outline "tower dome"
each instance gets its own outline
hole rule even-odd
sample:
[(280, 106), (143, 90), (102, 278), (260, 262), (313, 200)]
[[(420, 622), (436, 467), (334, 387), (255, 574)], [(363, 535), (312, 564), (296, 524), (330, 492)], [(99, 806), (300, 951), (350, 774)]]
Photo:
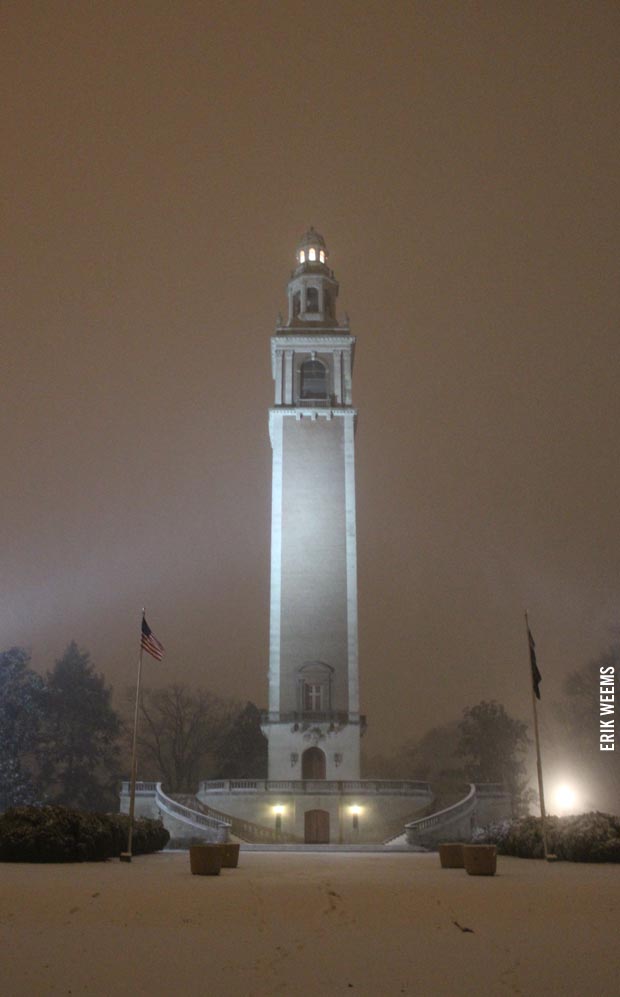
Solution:
[(318, 264), (325, 265), (328, 254), (324, 237), (311, 226), (302, 237), (296, 249), (296, 258), (299, 266)]
[(327, 264), (328, 254), (324, 237), (311, 226), (303, 235), (296, 248), (297, 266), (292, 272), (288, 287), (289, 308), (287, 328), (301, 328), (305, 326), (311, 326), (315, 329), (320, 327), (324, 331), (339, 327), (336, 315), (336, 301), (338, 294), (338, 285), (333, 272)]

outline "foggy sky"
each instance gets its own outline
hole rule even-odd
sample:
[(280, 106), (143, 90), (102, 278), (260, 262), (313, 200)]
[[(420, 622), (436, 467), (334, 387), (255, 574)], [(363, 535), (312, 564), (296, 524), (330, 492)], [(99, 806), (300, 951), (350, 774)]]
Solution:
[(180, 681), (267, 705), (271, 455), (266, 414), (274, 396), (268, 348), (300, 236), (312, 224), (324, 235), (357, 345), (353, 387), (358, 410), (357, 473), (361, 695), (369, 749), (380, 752), (458, 716), (465, 706), (493, 697), (527, 720), (530, 706), (523, 610), (528, 607), (543, 676), (543, 724), (566, 674), (608, 646), (619, 620), (618, 167), (618, 5), (611, 2), (268, 2), (21, 2), (3, 6), (0, 63), (3, 103), (3, 394), (1, 645), (26, 644), (38, 669), (48, 668), (74, 637), (117, 690), (134, 682), (141, 606), (168, 655), (146, 666), (146, 684)]

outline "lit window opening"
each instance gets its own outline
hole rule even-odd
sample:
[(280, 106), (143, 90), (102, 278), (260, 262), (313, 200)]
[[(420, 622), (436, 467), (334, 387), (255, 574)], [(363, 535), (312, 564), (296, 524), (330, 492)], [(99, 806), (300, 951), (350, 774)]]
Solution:
[(299, 256), (300, 264), (306, 263), (305, 262), (305, 251), (301, 249)]
[(309, 249), (308, 253), (308, 257), (309, 261), (313, 262), (316, 261), (316, 249), (312, 247), (312, 248)]
[(319, 256), (320, 262), (324, 264), (325, 262), (325, 254), (323, 250), (321, 250), (319, 254)]
[(324, 702), (323, 687), (321, 684), (307, 683), (304, 686), (304, 711), (308, 712), (317, 713), (322, 711)]

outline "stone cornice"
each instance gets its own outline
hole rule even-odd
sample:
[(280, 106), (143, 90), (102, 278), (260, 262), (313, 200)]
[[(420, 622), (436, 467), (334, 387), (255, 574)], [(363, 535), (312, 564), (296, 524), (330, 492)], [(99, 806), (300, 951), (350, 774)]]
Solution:
[(283, 335), (277, 334), (271, 337), (272, 348), (314, 348), (318, 346), (322, 349), (328, 348), (343, 348), (352, 347), (356, 342), (356, 338), (347, 333), (318, 333), (312, 334), (308, 333)]
[(353, 419), (353, 425), (357, 425), (357, 409), (351, 408), (311, 408), (292, 405), (277, 405), (269, 409), (269, 436), (272, 448), (274, 444), (273, 429), (274, 419), (276, 415), (288, 416), (290, 418), (310, 420), (312, 422), (318, 422), (319, 419), (326, 419), (330, 422), (334, 417), (342, 419), (345, 415)]
[(272, 415), (279, 414), (287, 416), (320, 417), (332, 418), (333, 417), (341, 417), (349, 415), (357, 416), (357, 409), (351, 406), (331, 406), (327, 405), (323, 407), (315, 406), (298, 406), (282, 405), (270, 407), (269, 412), (270, 420)]
[(356, 337), (352, 336), (347, 333), (341, 334), (334, 334), (319, 333), (315, 334), (276, 335), (271, 337), (271, 351), (272, 371), (274, 368), (276, 352), (287, 350), (323, 353), (338, 350), (351, 353), (353, 358), (355, 354)]
[(308, 334), (313, 335), (330, 335), (328, 334), (350, 335), (350, 327), (348, 322), (341, 323), (335, 322), (331, 324), (323, 322), (319, 319), (314, 323), (311, 319), (302, 320), (296, 325), (288, 325), (276, 323), (274, 335), (287, 337), (292, 336)]
[(320, 407), (298, 406), (274, 406), (269, 408), (269, 431), (272, 448), (274, 444), (273, 431), (274, 416), (278, 415), (289, 417), (293, 417), (298, 420), (302, 419), (316, 421), (323, 419), (330, 421), (334, 418), (352, 417), (354, 421), (354, 427), (357, 421), (357, 410), (350, 406), (330, 406)]

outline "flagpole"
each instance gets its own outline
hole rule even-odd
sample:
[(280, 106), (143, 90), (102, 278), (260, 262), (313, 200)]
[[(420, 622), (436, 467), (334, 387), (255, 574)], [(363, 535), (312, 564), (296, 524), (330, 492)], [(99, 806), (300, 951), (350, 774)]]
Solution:
[[(141, 632), (140, 646), (138, 660), (138, 667), (134, 717), (132, 748), (130, 793), (129, 820), (127, 851), (120, 854), (120, 860), (126, 862), (131, 862), (132, 858), (132, 845), (133, 829), (135, 806), (135, 793), (137, 769), (137, 738), (139, 711), (140, 690), (143, 652), (142, 641), (142, 626)], [(142, 622), (144, 622), (145, 616), (145, 610), (143, 607), (142, 614)]]
[[(537, 769), (539, 793), (541, 816), (541, 824), (544, 854), (546, 861), (555, 856), (550, 856), (548, 851), (546, 829), (546, 814), (544, 793), (540, 742), (536, 698), (532, 673), (530, 676), (530, 682), (532, 694), (532, 701), (537, 762)], [(531, 656), (530, 641), (530, 634), (528, 614), (526, 609), (525, 614), (525, 618), (528, 642), (528, 647)], [(532, 672), (532, 660), (530, 656), (530, 672)]]

